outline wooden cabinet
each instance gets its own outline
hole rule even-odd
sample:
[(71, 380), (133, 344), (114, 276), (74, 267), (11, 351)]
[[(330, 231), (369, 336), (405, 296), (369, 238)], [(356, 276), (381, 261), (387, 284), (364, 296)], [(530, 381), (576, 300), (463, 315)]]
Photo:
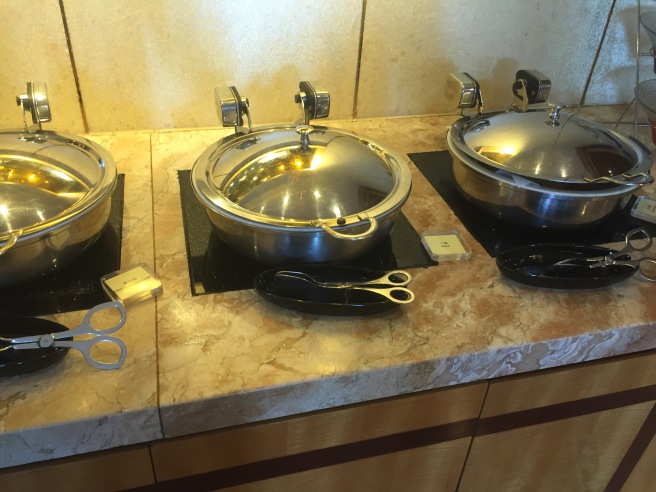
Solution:
[(0, 492), (33, 492), (37, 491), (60, 492), (109, 492), (121, 490), (137, 489), (141, 491), (156, 490), (148, 444), (144, 444), (83, 455), (65, 458), (0, 470)]
[(460, 487), (461, 491), (493, 491), (556, 490), (597, 491), (612, 490), (639, 491), (654, 490), (656, 475), (653, 465), (656, 452), (653, 436), (656, 429), (656, 356), (654, 352), (502, 379), (491, 382), (474, 440), (465, 467)]
[(326, 411), (194, 436), (152, 443), (152, 456), (158, 487), (161, 491), (211, 489), (249, 491), (308, 491), (374, 490), (455, 491), (488, 384), (476, 383)]
[(528, 490), (642, 492), (656, 488), (656, 350), (644, 353), (398, 397), (141, 445), (29, 465), (0, 471), (0, 490), (4, 492), (41, 490), (94, 491), (133, 489), (167, 491), (192, 490), (259, 491), (419, 491), (504, 492)]

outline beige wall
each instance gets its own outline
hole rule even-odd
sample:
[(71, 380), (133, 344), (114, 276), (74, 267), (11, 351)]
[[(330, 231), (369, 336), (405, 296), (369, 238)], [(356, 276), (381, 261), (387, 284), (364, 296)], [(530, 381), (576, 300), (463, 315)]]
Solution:
[[(487, 107), (508, 105), (512, 98), (510, 87), (518, 68), (535, 68), (549, 76), (553, 84), (551, 100), (574, 105), (580, 104), (612, 2), (605, 0), (365, 0), (185, 0), (62, 0), (78, 78), (75, 82), (59, 0), (0, 0), (0, 128), (16, 128), (23, 122), (14, 97), (25, 90), (26, 81), (46, 81), (54, 120), (46, 128), (72, 132), (218, 126), (219, 122), (214, 106), (213, 87), (234, 84), (249, 101), (254, 124), (296, 120), (301, 114), (293, 99), (301, 80), (319, 81), (331, 93), (331, 119), (455, 112), (454, 103), (445, 98), (445, 82), (450, 72), (467, 71), (480, 81)], [(636, 0), (618, 0), (585, 99), (586, 105), (630, 102), (635, 84), (635, 37), (638, 29)], [(656, 8), (643, 0), (643, 7)]]

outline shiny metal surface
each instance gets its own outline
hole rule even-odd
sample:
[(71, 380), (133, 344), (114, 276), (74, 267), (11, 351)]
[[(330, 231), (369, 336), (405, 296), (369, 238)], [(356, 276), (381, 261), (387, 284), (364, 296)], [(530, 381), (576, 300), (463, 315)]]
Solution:
[[(246, 218), (255, 218), (269, 224), (308, 226), (310, 222), (319, 219), (352, 221), (363, 211), (371, 212), (391, 201), (398, 201), (409, 192), (409, 172), (404, 160), (389, 153), (373, 142), (348, 132), (315, 126), (308, 137), (310, 141), (306, 147), (296, 126), (261, 129), (231, 140), (225, 144), (218, 143), (203, 154), (191, 175), (195, 187), (201, 190), (208, 201), (235, 215)], [(309, 133), (306, 127), (302, 127), (300, 133)]]
[(192, 186), (221, 237), (239, 251), (264, 263), (337, 261), (359, 255), (384, 238), (410, 192), (411, 180), (406, 157), (394, 153), (367, 138), (346, 131), (313, 125), (311, 131), (305, 126), (300, 132), (295, 125), (259, 128), (249, 133), (227, 137), (207, 149), (196, 162), (191, 173)]
[(223, 127), (231, 126), (236, 127), (243, 127), (243, 115), (247, 117), (249, 130), (251, 125), (248, 99), (240, 96), (235, 86), (223, 87), (215, 88), (214, 94), (217, 113), (220, 116)]
[(585, 191), (571, 191), (544, 186), (525, 180), (519, 176), (485, 167), (458, 149), (452, 144), (449, 131), (447, 138), (449, 150), (453, 158), (453, 169), (455, 181), (463, 196), (479, 208), (482, 213), (492, 215), (517, 225), (564, 230), (594, 225), (605, 218), (621, 205), (622, 201), (628, 198), (639, 186), (615, 185), (603, 190)]
[(0, 287), (26, 281), (67, 264), (97, 238), (108, 219), (111, 202), (111, 195), (116, 183), (116, 167), (108, 153), (99, 146), (83, 138), (46, 131), (30, 132), (6, 131), (0, 133)]
[(16, 101), (23, 111), (23, 120), (27, 131), (27, 125), (25, 115), (25, 111), (31, 112), (32, 122), (38, 125), (41, 130), (41, 123), (51, 121), (51, 115), (50, 106), (47, 94), (47, 86), (45, 83), (27, 82), (27, 92), (16, 97)]
[[(550, 111), (543, 109), (532, 109), (522, 112), (512, 110), (486, 113), (470, 118), (463, 118), (455, 123), (450, 131), (452, 145), (460, 151), (483, 166), (506, 171), (526, 178), (577, 186), (598, 187), (593, 181), (599, 178), (613, 178), (616, 183), (627, 181), (629, 185), (649, 183), (653, 180), (648, 174), (652, 164), (652, 154), (636, 140), (622, 136), (602, 126), (554, 107)], [(638, 175), (638, 177), (625, 179), (624, 175)]]
[(116, 169), (108, 170), (104, 151), (100, 152), (97, 146), (86, 140), (50, 132), (30, 133), (0, 132), (0, 241), (13, 230), (21, 229), (26, 236), (70, 217), (91, 201), (112, 191)]
[(547, 100), (551, 90), (551, 80), (537, 70), (519, 70), (516, 74), (516, 80), (512, 87), (514, 96), (513, 107), (521, 111), (526, 111), (530, 104), (544, 102)]
[(447, 81), (446, 90), (447, 99), (452, 99), (456, 100), (456, 107), (460, 109), (468, 109), (476, 107), (480, 102), (480, 88), (478, 82), (465, 72), (460, 73), (452, 73)]
[(327, 91), (319, 87), (316, 83), (307, 81), (302, 81), (299, 85), (300, 92), (295, 95), (295, 102), (301, 105), (304, 116), (304, 122), (307, 126), (312, 119), (328, 118), (330, 110), (330, 95)]

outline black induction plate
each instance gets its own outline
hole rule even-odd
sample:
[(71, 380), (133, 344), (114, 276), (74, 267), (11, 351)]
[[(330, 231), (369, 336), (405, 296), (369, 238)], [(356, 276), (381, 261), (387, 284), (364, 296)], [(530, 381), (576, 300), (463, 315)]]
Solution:
[(0, 313), (4, 314), (37, 316), (88, 309), (108, 300), (100, 281), (101, 276), (120, 269), (125, 175), (120, 173), (117, 178), (117, 184), (113, 192), (109, 218), (107, 224), (95, 242), (70, 264), (55, 272), (47, 274), (30, 282), (0, 289)]
[[(179, 170), (178, 175), (183, 222), (192, 295), (198, 295), (252, 289), (255, 276), (273, 266), (265, 265), (243, 256), (233, 249), (218, 236), (200, 202), (195, 198), (190, 179), (190, 170)], [(438, 265), (428, 255), (422, 245), (420, 236), (401, 211), (394, 223), (389, 234), (383, 241), (363, 255), (347, 263), (349, 265), (383, 271)]]
[(483, 209), (474, 205), (464, 198), (456, 186), (453, 174), (451, 155), (446, 151), (429, 152), (409, 154), (411, 160), (451, 209), (469, 232), (483, 247), (491, 257), (495, 257), (503, 251), (516, 246), (544, 243), (567, 243), (587, 245), (604, 244), (615, 242), (623, 242), (627, 232), (637, 227), (645, 227), (652, 236), (656, 235), (656, 224), (652, 224), (633, 217), (629, 213), (635, 200), (635, 196), (622, 208), (618, 208), (599, 224), (567, 231), (516, 225), (489, 214)]
[(376, 279), (384, 275), (384, 271), (367, 269), (359, 267), (314, 265), (304, 265), (296, 267), (284, 267), (265, 270), (256, 276), (254, 282), (254, 288), (265, 300), (286, 308), (317, 315), (347, 316), (362, 316), (383, 313), (400, 305), (375, 293), (361, 290), (327, 288), (307, 282), (276, 276), (277, 271), (290, 270), (304, 272), (320, 282), (358, 282)]
[(629, 265), (611, 265), (603, 267), (593, 268), (582, 266), (572, 266), (553, 268), (554, 263), (571, 258), (587, 258), (607, 255), (617, 251), (603, 247), (566, 244), (536, 244), (532, 245), (515, 247), (503, 252), (497, 256), (496, 262), (499, 269), (505, 276), (519, 283), (539, 287), (558, 289), (589, 289), (605, 287), (624, 281), (636, 273), (638, 267)]
[[(16, 350), (11, 348), (0, 352), (0, 377), (7, 377), (27, 374), (47, 368), (61, 360), (70, 349), (66, 347), (48, 347), (50, 348)], [(67, 330), (64, 326), (56, 322), (45, 319), (21, 316), (0, 315), (0, 336), (7, 338), (16, 338), (26, 336), (48, 334)], [(72, 338), (64, 338), (60, 340), (72, 340)]]

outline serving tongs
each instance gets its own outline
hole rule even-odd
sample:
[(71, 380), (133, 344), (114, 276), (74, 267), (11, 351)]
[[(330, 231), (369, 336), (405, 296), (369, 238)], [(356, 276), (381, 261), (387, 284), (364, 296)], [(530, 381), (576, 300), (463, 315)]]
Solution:
[(643, 278), (649, 281), (656, 281), (656, 258), (644, 256), (639, 258), (633, 259), (630, 253), (640, 253), (649, 250), (653, 243), (652, 237), (644, 227), (640, 227), (632, 230), (627, 233), (625, 237), (625, 246), (620, 250), (602, 256), (570, 258), (559, 261), (550, 266), (549, 269), (555, 269), (572, 267), (595, 268), (605, 268), (615, 265), (623, 265), (637, 267), (640, 274)]
[(318, 287), (330, 289), (340, 289), (361, 290), (371, 292), (380, 295), (397, 304), (407, 304), (413, 302), (415, 298), (415, 293), (405, 287), (412, 280), (412, 276), (408, 272), (401, 270), (396, 270), (387, 272), (382, 276), (375, 279), (363, 281), (321, 281), (304, 272), (289, 270), (280, 270), (275, 273), (275, 277), (291, 278), (309, 283)]
[[(62, 331), (46, 334), (42, 334), (13, 338), (0, 337), (0, 352), (11, 349), (16, 350), (64, 347), (73, 348), (81, 352), (89, 363), (93, 366), (100, 369), (116, 369), (121, 367), (127, 355), (127, 347), (123, 341), (115, 337), (109, 335), (119, 330), (126, 322), (127, 314), (124, 306), (119, 302), (106, 302), (98, 305), (90, 309), (86, 314), (82, 323), (75, 328), (68, 330), (61, 324)], [(121, 350), (117, 362), (105, 362), (97, 360), (92, 352), (94, 345), (102, 342), (113, 344)], [(120, 313), (120, 320), (109, 328), (103, 329), (94, 328), (92, 319), (97, 312), (115, 309)], [(91, 335), (91, 338), (80, 340), (72, 340), (74, 336)]]

